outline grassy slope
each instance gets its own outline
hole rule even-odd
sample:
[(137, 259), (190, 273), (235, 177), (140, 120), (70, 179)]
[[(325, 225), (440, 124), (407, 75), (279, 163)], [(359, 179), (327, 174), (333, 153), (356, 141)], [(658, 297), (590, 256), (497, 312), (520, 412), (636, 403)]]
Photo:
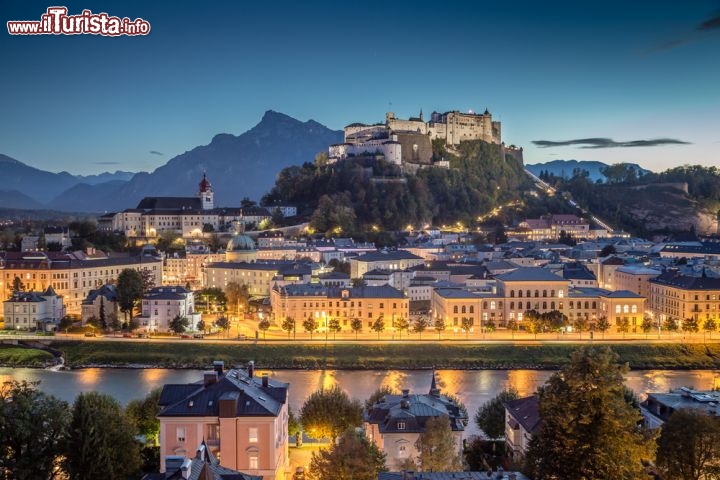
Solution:
[[(548, 345), (435, 345), (431, 344), (357, 345), (329, 345), (326, 349), (323, 345), (229, 344), (175, 343), (59, 342), (52, 346), (63, 351), (69, 366), (107, 365), (120, 366), (145, 365), (173, 368), (205, 368), (214, 360), (223, 360), (231, 364), (238, 364), (253, 360), (262, 367), (273, 368), (393, 369), (436, 368), (475, 369), (488, 368), (528, 368), (553, 369), (568, 362), (570, 354), (577, 345), (566, 344)], [(635, 344), (611, 344), (612, 348), (619, 354), (622, 362), (628, 362), (631, 368), (664, 368), (673, 369), (696, 368), (720, 368), (720, 344)]]
[(13, 366), (44, 366), (53, 361), (53, 356), (48, 352), (41, 350), (27, 348), (15, 346), (4, 345), (0, 345), (0, 365)]

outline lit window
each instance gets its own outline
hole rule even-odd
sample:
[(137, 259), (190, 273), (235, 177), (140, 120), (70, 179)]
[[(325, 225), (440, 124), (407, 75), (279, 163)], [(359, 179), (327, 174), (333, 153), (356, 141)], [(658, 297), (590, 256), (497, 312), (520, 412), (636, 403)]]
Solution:
[(256, 427), (250, 427), (249, 430), (249, 442), (252, 443), (257, 443), (258, 441), (258, 428)]
[(186, 428), (184, 427), (177, 427), (176, 432), (177, 441), (181, 443), (185, 442), (186, 434)]
[(404, 430), (406, 427), (406, 423), (404, 422), (398, 422), (397, 425), (397, 429), (400, 430)]
[(257, 470), (259, 468), (258, 463), (258, 457), (253, 455), (249, 457), (249, 469), (253, 470)]

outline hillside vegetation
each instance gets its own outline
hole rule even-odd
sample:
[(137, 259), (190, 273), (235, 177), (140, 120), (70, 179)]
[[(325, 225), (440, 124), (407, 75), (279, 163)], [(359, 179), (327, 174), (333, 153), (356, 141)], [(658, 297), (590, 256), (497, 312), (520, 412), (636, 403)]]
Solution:
[(468, 226), (479, 216), (508, 201), (519, 198), (519, 191), (528, 185), (528, 177), (524, 174), (522, 163), (508, 155), (503, 158), (499, 147), (480, 141), (468, 141), (460, 144), (455, 153), (448, 152), (441, 143), (435, 142), (434, 147), (435, 156), (449, 161), (451, 169), (435, 167), (421, 169), (415, 174), (402, 174), (398, 166), (364, 158), (352, 158), (326, 166), (323, 161), (285, 168), (278, 175), (275, 185), (263, 201), (269, 204), (274, 201), (298, 205), (301, 212), (311, 217), (311, 225), (319, 231), (350, 234), (374, 227), (387, 230), (400, 230), (411, 224), (416, 226), (426, 223), (438, 225), (461, 222)]
[[(713, 233), (717, 230), (716, 215), (720, 207), (720, 171), (716, 167), (684, 166), (673, 168), (657, 174), (649, 173), (638, 175), (636, 169), (627, 167), (623, 164), (617, 164), (606, 168), (607, 183), (593, 182), (584, 171), (575, 171), (570, 179), (564, 179), (545, 173), (541, 177), (559, 190), (568, 192), (578, 204), (619, 228), (647, 238), (654, 233), (662, 233), (695, 230), (700, 233)], [(683, 183), (687, 184), (687, 194), (678, 186)]]

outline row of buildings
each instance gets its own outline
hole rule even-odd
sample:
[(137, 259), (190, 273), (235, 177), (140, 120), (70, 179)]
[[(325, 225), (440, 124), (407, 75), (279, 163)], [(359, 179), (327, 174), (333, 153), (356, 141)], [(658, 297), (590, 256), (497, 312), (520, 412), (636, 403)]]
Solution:
[[(200, 468), (195, 462), (217, 464), (223, 468), (246, 476), (240, 478), (285, 479), (289, 467), (288, 454), (289, 384), (277, 381), (266, 374), (258, 375), (251, 361), (247, 369), (234, 368), (226, 370), (223, 362), (215, 361), (212, 370), (204, 371), (199, 381), (189, 384), (167, 384), (162, 390), (159, 403), (161, 473), (167, 477), (176, 473), (191, 472)], [(453, 446), (458, 455), (462, 452), (465, 426), (469, 418), (454, 398), (443, 394), (437, 384), (433, 372), (429, 390), (425, 393), (410, 392), (406, 389), (397, 394), (387, 394), (363, 411), (362, 426), (365, 436), (386, 455), (386, 465), (389, 471), (402, 471), (409, 460), (415, 461), (420, 455), (418, 440), (425, 431), (429, 419), (442, 418), (450, 424)], [(515, 480), (525, 480), (521, 474), (514, 474)], [(436, 478), (466, 478), (444, 476)]]

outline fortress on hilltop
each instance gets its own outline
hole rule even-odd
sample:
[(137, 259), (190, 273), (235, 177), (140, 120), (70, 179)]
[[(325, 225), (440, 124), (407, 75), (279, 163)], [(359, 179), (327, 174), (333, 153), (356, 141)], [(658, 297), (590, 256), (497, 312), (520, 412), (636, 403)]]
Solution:
[(386, 161), (399, 165), (415, 164), (419, 166), (432, 164), (432, 140), (441, 139), (449, 146), (458, 145), (461, 141), (480, 140), (504, 147), (501, 138), (501, 122), (492, 120), (492, 115), (487, 109), (481, 114), (471, 112), (466, 113), (455, 110), (443, 113), (433, 112), (428, 122), (424, 120), (422, 109), (417, 117), (403, 119), (397, 118), (393, 112), (386, 112), (385, 122), (371, 125), (360, 123), (354, 123), (344, 127), (344, 143), (329, 146), (328, 158), (332, 163), (352, 156), (369, 155), (382, 155)]

